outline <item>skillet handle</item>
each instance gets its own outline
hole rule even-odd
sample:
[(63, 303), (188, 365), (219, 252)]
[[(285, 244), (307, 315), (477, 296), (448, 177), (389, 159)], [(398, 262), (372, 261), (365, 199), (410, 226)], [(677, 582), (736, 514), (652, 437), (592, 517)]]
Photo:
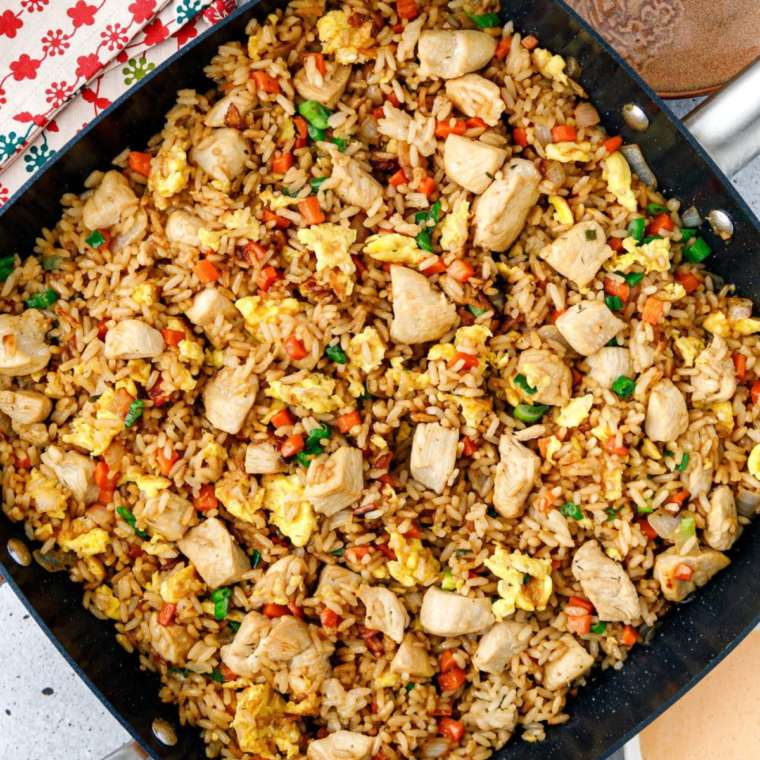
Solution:
[(730, 178), (760, 154), (760, 60), (759, 58), (684, 117), (683, 123), (725, 174)]
[(149, 756), (138, 746), (137, 742), (133, 741), (126, 745), (125, 745), (103, 759), (104, 760), (145, 760)]

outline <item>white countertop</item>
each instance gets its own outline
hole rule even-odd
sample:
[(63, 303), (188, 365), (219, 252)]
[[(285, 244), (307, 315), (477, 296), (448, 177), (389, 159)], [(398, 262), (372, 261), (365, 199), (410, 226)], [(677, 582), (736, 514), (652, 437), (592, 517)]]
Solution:
[[(0, 741), (0, 757), (16, 760), (39, 760), (44, 757), (59, 760), (100, 760), (129, 740), (128, 735), (73, 672), (32, 620), (6, 584), (0, 588)], [(760, 217), (760, 158), (734, 178), (733, 183), (755, 212)], [(689, 112), (697, 100), (671, 101), (673, 108), (679, 116)], [(620, 752), (611, 760), (623, 760)]]

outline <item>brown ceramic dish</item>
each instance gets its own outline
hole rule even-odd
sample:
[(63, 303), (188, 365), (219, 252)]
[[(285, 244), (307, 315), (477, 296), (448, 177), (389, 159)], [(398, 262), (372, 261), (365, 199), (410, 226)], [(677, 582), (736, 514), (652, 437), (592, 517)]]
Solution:
[(760, 55), (760, 2), (756, 0), (719, 0), (715, 3), (704, 0), (566, 0), (569, 4), (627, 60), (659, 95), (666, 98), (689, 97), (706, 94), (718, 88)]

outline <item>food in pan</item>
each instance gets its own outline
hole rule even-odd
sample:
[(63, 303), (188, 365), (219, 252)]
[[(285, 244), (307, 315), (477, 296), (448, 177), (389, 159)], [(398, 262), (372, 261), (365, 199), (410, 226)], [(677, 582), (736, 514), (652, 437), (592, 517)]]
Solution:
[(511, 738), (540, 741), (548, 725), (564, 723), (566, 696), (596, 667), (621, 668), (631, 648), (650, 641), (659, 617), (729, 564), (730, 549), (760, 502), (757, 343), (753, 306), (707, 270), (711, 249), (678, 201), (658, 194), (639, 151), (608, 132), (577, 81), (578, 67), (498, 19), (496, 7), (415, 3), (327, 5), (301, 0), (248, 26), (246, 41), (225, 44), (206, 70), (215, 86), (205, 93), (181, 90), (162, 131), (147, 145), (132, 145), (86, 181), (85, 193), (64, 195), (61, 222), (41, 233), (33, 256), (4, 258), (0, 357), (4, 512), (38, 541), (37, 560), (85, 584), (84, 604), (98, 617), (113, 620), (119, 642), (162, 678), (161, 698), (178, 703), (181, 721), (200, 727), (210, 757), (384, 759), (453, 757), (482, 760)]

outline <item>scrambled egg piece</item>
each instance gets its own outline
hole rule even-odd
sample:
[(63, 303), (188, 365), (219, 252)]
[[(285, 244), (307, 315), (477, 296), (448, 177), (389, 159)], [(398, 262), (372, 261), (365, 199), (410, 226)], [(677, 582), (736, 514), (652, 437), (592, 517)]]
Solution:
[(576, 161), (581, 162), (588, 162), (590, 159), (590, 154), (591, 146), (589, 142), (584, 141), (579, 143), (573, 142), (567, 142), (551, 143), (546, 146), (546, 154), (549, 159), (558, 161), (565, 163)]
[(271, 520), (281, 531), (285, 535), (289, 537), (295, 546), (301, 547), (307, 544), (312, 533), (317, 526), (312, 506), (310, 502), (304, 498), (304, 488), (297, 475), (273, 475), (262, 478), (263, 498), (263, 506), (271, 512)]
[[(385, 353), (385, 347), (379, 334), (375, 328), (368, 327), (350, 339), (347, 352), (349, 359), (366, 373), (368, 373), (380, 366), (383, 360)], [(368, 352), (369, 356), (365, 358), (365, 353), (363, 348), (366, 344), (368, 347)]]
[(662, 457), (657, 447), (654, 442), (649, 439), (645, 439), (645, 440), (641, 447), (641, 451), (642, 455), (650, 459), (656, 460), (660, 460)]
[(654, 271), (663, 272), (668, 271), (670, 264), (670, 239), (666, 238), (651, 241), (641, 246), (634, 237), (628, 237), (623, 240), (623, 246), (627, 253), (614, 256), (606, 262), (604, 266), (607, 271), (627, 270), (634, 264), (639, 264), (643, 266), (646, 273)]
[(462, 248), (466, 243), (468, 235), (469, 226), (470, 202), (463, 199), (457, 199), (453, 206), (452, 211), (444, 217), (441, 223), (440, 230), (441, 230), (440, 243), (443, 249), (450, 252), (456, 252)]
[(558, 425), (568, 428), (576, 427), (580, 425), (589, 415), (594, 399), (592, 394), (588, 394), (571, 400), (561, 411), (556, 421)]
[(256, 336), (258, 332), (258, 325), (263, 323), (268, 324), (275, 324), (281, 316), (294, 316), (302, 311), (302, 304), (296, 298), (287, 298), (277, 301), (259, 296), (248, 296), (235, 301), (235, 306), (243, 316), (247, 330)]
[(393, 673), (389, 671), (385, 671), (379, 678), (375, 679), (375, 684), (382, 688), (392, 688), (398, 681), (400, 677), (399, 674)]
[(732, 323), (732, 329), (741, 335), (748, 336), (760, 332), (760, 320), (752, 318), (746, 318), (744, 319), (737, 320)]
[(177, 553), (173, 546), (165, 541), (159, 535), (154, 535), (150, 541), (144, 541), (141, 545), (141, 549), (152, 556), (162, 556), (171, 555), (172, 557), (176, 557)]
[(560, 224), (565, 225), (574, 223), (574, 217), (570, 208), (566, 200), (562, 196), (551, 195), (548, 199), (551, 204), (555, 207), (554, 219)]
[(203, 227), (198, 230), (198, 236), (202, 248), (214, 251), (218, 251), (221, 243), (221, 239), (224, 234), (224, 231), (212, 231), (204, 227)]
[(217, 231), (210, 230), (204, 227), (200, 228), (198, 232), (198, 236), (202, 247), (210, 249), (214, 251), (218, 251), (223, 237), (227, 231), (241, 231), (241, 237), (251, 240), (258, 240), (261, 235), (261, 225), (255, 218), (247, 217), (242, 209), (226, 215), (223, 221), (225, 229)]
[(533, 558), (518, 551), (510, 553), (499, 546), (490, 558), (486, 559), (484, 565), (500, 579), (498, 586), (498, 593), (503, 598), (493, 603), (493, 613), (499, 621), (514, 613), (517, 608), (531, 612), (544, 610), (552, 592), (553, 586), (551, 575), (551, 560)]
[(716, 414), (717, 420), (716, 427), (720, 429), (727, 434), (733, 433), (734, 425), (734, 420), (731, 402), (727, 401), (725, 402), (718, 402), (707, 405), (705, 407)]
[(717, 312), (709, 315), (703, 322), (703, 327), (710, 332), (718, 335), (722, 337), (729, 337), (731, 330), (730, 325), (725, 315), (721, 312)]
[(451, 343), (446, 344), (437, 344), (431, 347), (428, 353), (427, 358), (428, 361), (443, 360), (450, 361), (457, 353), (456, 347)]
[(129, 377), (135, 382), (145, 386), (149, 381), (152, 370), (150, 363), (144, 360), (141, 359), (137, 360), (132, 360), (128, 361), (127, 366), (129, 373)]
[(221, 350), (213, 350), (207, 349), (204, 351), (205, 363), (214, 368), (222, 368), (224, 365), (224, 352)]
[(130, 482), (135, 483), (144, 494), (149, 498), (156, 497), (162, 489), (163, 491), (171, 485), (171, 481), (163, 477), (143, 474), (134, 472), (130, 472), (122, 476), (118, 483), (119, 486)]
[(264, 394), (287, 404), (299, 405), (309, 410), (320, 414), (334, 411), (343, 405), (342, 399), (335, 394), (335, 379), (319, 373), (309, 373), (297, 383), (285, 384), (280, 381), (271, 380)]
[(568, 83), (566, 74), (564, 72), (566, 64), (565, 60), (559, 55), (552, 55), (548, 50), (537, 48), (532, 53), (533, 63), (543, 76), (564, 85)]
[(457, 350), (468, 344), (482, 348), (486, 348), (487, 340), (493, 335), (491, 331), (487, 326), (480, 324), (475, 325), (460, 327), (457, 331), (454, 338), (454, 344)]
[(196, 341), (188, 339), (183, 339), (178, 345), (180, 359), (192, 363), (200, 364), (204, 362), (205, 356), (202, 346)]
[(371, 49), (375, 42), (372, 36), (372, 23), (369, 19), (358, 27), (353, 27), (349, 25), (347, 14), (341, 10), (336, 10), (323, 15), (316, 23), (323, 54), (335, 54), (336, 61), (341, 64), (363, 63), (374, 58), (376, 54)]
[(295, 721), (286, 717), (286, 704), (282, 697), (268, 685), (253, 685), (238, 693), (235, 717), (231, 725), (235, 731), (240, 747), (244, 752), (268, 759), (274, 759), (283, 754), (290, 758), (299, 754), (300, 732)]
[(391, 367), (386, 371), (385, 376), (397, 386), (401, 384), (403, 378), (406, 378), (413, 390), (422, 390), (430, 386), (430, 378), (428, 373), (420, 373), (407, 370), (403, 367), (403, 357), (395, 357), (390, 360)]
[(622, 471), (619, 469), (615, 469), (607, 471), (604, 483), (605, 489), (605, 498), (609, 501), (613, 501), (622, 498)]
[(632, 212), (637, 211), (637, 201), (632, 189), (632, 176), (630, 168), (622, 153), (615, 151), (602, 161), (603, 172), (602, 177), (607, 183), (609, 191), (615, 196), (621, 206)]
[(160, 586), (159, 593), (165, 602), (176, 604), (183, 599), (189, 596), (198, 594), (203, 590), (204, 586), (197, 577), (194, 566), (189, 564), (188, 566), (167, 576)]
[(170, 198), (181, 191), (187, 184), (190, 174), (190, 167), (187, 162), (186, 145), (182, 141), (178, 141), (165, 150), (162, 148), (151, 163), (151, 168), (148, 180), (148, 189), (161, 198)]
[(134, 301), (135, 301), (139, 304), (151, 305), (155, 303), (157, 299), (157, 287), (155, 283), (149, 282), (143, 282), (134, 289), (131, 295)]
[[(402, 534), (392, 531), (389, 535), (389, 546), (396, 554), (398, 560), (388, 562), (388, 570), (391, 576), (406, 587), (410, 587), (438, 576), (440, 572), (440, 566), (436, 559), (424, 548), (420, 540), (416, 538), (408, 539)], [(423, 558), (425, 563), (420, 563)]]
[(748, 470), (751, 475), (756, 478), (760, 478), (760, 444), (756, 444), (752, 450), (749, 456), (747, 463)]
[(242, 521), (252, 523), (256, 512), (261, 508), (262, 497), (257, 492), (251, 497), (252, 484), (249, 477), (243, 476), (236, 472), (229, 472), (215, 484), (215, 495), (228, 511)]
[(34, 498), (36, 509), (53, 518), (62, 519), (66, 516), (66, 509), (67, 499), (59, 488), (57, 481), (45, 477), (36, 467), (30, 471), (30, 477), (26, 491)]
[(105, 585), (99, 585), (93, 592), (93, 602), (98, 609), (110, 619), (115, 620), (120, 620), (120, 602), (115, 596), (111, 588)]
[(554, 455), (562, 448), (562, 444), (560, 440), (555, 436), (551, 436), (548, 443), (546, 447), (546, 452), (545, 457), (548, 462), (554, 463)]
[(659, 296), (663, 301), (674, 302), (679, 300), (684, 297), (685, 297), (686, 293), (684, 286), (679, 283), (669, 283), (660, 291)]
[(364, 253), (374, 259), (383, 262), (389, 262), (416, 266), (428, 256), (419, 249), (414, 238), (396, 233), (371, 235), (365, 242)]
[(104, 552), (107, 548), (110, 542), (109, 535), (107, 531), (101, 528), (96, 528), (75, 538), (62, 540), (60, 544), (64, 550), (73, 551), (81, 558), (88, 557)]
[(62, 436), (63, 441), (86, 449), (96, 456), (103, 454), (113, 440), (125, 427), (123, 419), (107, 408), (116, 397), (114, 389), (107, 388), (101, 395), (97, 402), (96, 420), (103, 423), (99, 425), (93, 425), (80, 416), (72, 421), (73, 432)]
[(298, 230), (297, 236), (300, 242), (315, 253), (317, 262), (316, 269), (317, 273), (335, 268), (339, 271), (339, 278), (344, 292), (346, 296), (350, 295), (353, 291), (356, 268), (349, 251), (351, 245), (355, 242), (357, 234), (355, 230), (337, 224), (325, 223)]
[(289, 116), (284, 116), (281, 129), (278, 138), (278, 144), (283, 145), (289, 140), (295, 137), (295, 126), (293, 121)]
[(492, 413), (492, 403), (490, 398), (486, 397), (468, 397), (455, 394), (439, 393), (438, 396), (441, 401), (446, 400), (454, 402), (460, 407), (460, 411), (465, 421), (466, 425), (473, 428), (477, 428), (482, 422), (488, 414)]

